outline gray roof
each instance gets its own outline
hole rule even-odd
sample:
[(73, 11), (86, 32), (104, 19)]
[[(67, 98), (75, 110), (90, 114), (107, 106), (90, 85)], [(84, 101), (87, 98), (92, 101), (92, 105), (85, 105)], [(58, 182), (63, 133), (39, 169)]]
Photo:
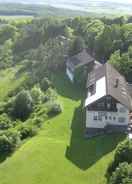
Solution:
[(124, 105), (129, 109), (131, 110), (132, 108), (132, 99), (128, 90), (127, 82), (126, 81), (124, 77), (111, 65), (107, 63), (103, 65), (89, 73), (88, 77), (87, 86), (88, 87), (93, 84), (95, 84), (97, 80), (98, 80), (104, 76), (106, 77), (106, 95), (110, 95), (111, 96), (119, 102)]
[(127, 85), (129, 93), (131, 96), (132, 98), (132, 84), (128, 83), (127, 84)]
[(94, 64), (95, 59), (90, 55), (87, 53), (86, 49), (82, 49), (84, 50), (82, 51), (76, 55), (71, 57), (67, 60), (67, 66), (69, 66), (73, 68), (74, 69), (79, 67), (93, 62)]

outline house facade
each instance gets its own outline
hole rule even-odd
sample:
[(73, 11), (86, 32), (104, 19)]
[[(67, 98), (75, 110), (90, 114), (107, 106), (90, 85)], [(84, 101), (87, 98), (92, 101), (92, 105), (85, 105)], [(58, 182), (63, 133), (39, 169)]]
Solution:
[(129, 93), (129, 92), (125, 78), (114, 69), (111, 65), (107, 63), (93, 70), (88, 74), (87, 87), (87, 97), (85, 101), (86, 115), (86, 136), (89, 137), (100, 134), (106, 132), (111, 132), (115, 131), (124, 132), (127, 128), (130, 121), (129, 118), (129, 113), (132, 108), (132, 99)]

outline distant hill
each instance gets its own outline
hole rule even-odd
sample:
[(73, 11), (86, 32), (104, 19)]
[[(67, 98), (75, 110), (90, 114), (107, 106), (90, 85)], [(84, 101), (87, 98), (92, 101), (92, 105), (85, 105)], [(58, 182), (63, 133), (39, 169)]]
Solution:
[(78, 15), (82, 16), (87, 14), (86, 12), (74, 10), (64, 9), (54, 7), (45, 5), (36, 5), (28, 4), (6, 3), (1, 3), (0, 6), (0, 16), (78, 16)]
[(132, 14), (132, 3), (128, 3), (129, 0), (125, 1), (125, 3), (119, 1), (121, 1), (122, 0), (117, 0), (115, 3), (114, 0), (89, 0), (91, 1), (85, 0), (53, 0), (55, 1), (44, 0), (46, 1), (40, 0), (35, 3), (35, 1), (33, 0), (26, 0), (28, 1), (23, 0), (19, 0), (19, 4), (17, 0), (5, 0), (3, 4), (3, 0), (0, 0), (0, 16), (4, 15), (5, 16), (19, 15), (34, 16), (75, 16), (94, 15), (119, 15), (119, 16), (123, 14)]

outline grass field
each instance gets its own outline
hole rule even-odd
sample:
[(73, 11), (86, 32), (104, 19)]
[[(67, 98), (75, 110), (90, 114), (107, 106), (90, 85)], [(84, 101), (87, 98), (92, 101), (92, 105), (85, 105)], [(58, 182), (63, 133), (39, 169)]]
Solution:
[(0, 184), (67, 184), (105, 184), (105, 172), (108, 165), (112, 157), (116, 145), (125, 137), (121, 135), (114, 135), (98, 137), (90, 140), (85, 140), (83, 136), (83, 123), (84, 119), (82, 113), (82, 106), (81, 99), (83, 94), (79, 87), (73, 86), (63, 75), (59, 75), (53, 78), (58, 94), (63, 106), (63, 113), (56, 117), (51, 119), (44, 123), (44, 126), (40, 132), (37, 136), (31, 139), (24, 144), (10, 157), (2, 163), (0, 165)]

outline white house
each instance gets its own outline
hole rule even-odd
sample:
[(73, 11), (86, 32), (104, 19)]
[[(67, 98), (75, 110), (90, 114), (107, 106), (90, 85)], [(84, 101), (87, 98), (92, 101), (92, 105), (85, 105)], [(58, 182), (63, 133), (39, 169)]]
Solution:
[(87, 87), (87, 97), (85, 101), (86, 115), (86, 136), (89, 137), (100, 134), (104, 132), (108, 132), (119, 131), (121, 132), (126, 130), (128, 126), (130, 120), (129, 119), (129, 113), (131, 109), (132, 111), (132, 98), (129, 92), (125, 78), (115, 69), (109, 64), (107, 63), (99, 67), (95, 68), (88, 74)]

